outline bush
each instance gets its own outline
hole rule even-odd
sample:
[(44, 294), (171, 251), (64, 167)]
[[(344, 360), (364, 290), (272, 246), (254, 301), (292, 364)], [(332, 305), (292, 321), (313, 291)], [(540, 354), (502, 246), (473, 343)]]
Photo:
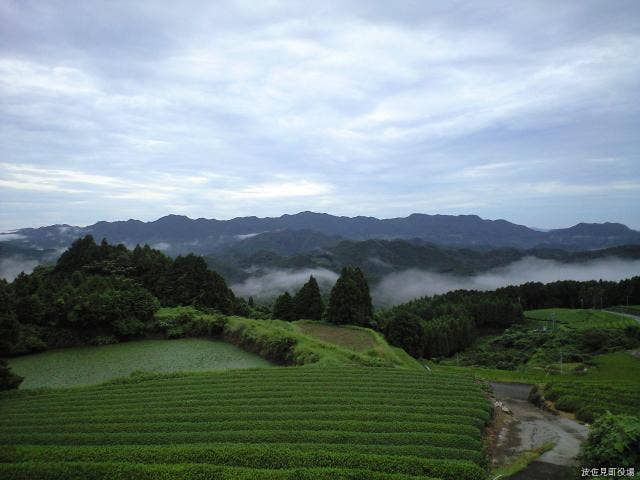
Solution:
[(7, 390), (16, 389), (20, 384), (23, 380), (23, 377), (13, 374), (5, 361), (0, 359), (0, 391)]
[(610, 467), (637, 467), (640, 463), (640, 417), (625, 415), (615, 415), (608, 412), (603, 415), (593, 424), (587, 441), (583, 444), (579, 459), (580, 464), (585, 467), (593, 468)]

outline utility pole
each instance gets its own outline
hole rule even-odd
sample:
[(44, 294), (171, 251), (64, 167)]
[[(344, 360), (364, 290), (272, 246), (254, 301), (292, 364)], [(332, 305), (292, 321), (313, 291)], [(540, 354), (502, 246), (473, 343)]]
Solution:
[(563, 373), (563, 355), (561, 350), (560, 355), (560, 375), (564, 374)]

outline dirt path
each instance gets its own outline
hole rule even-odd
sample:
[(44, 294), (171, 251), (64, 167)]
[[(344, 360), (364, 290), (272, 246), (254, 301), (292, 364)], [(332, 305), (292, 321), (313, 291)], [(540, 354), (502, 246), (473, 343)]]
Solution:
[(507, 462), (521, 453), (541, 446), (546, 443), (551, 442), (555, 444), (554, 448), (543, 454), (527, 468), (510, 478), (516, 480), (560, 479), (565, 478), (570, 474), (581, 444), (588, 436), (588, 427), (568, 418), (539, 409), (527, 400), (532, 385), (501, 383), (491, 383), (496, 397), (513, 413), (509, 414), (501, 414), (492, 454), (494, 461), (500, 464)]

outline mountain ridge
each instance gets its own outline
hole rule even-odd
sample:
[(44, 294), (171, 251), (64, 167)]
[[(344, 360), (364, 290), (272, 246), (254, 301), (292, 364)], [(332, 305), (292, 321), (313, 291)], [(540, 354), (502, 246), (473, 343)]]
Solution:
[(110, 222), (102, 221), (83, 227), (61, 224), (32, 228), (19, 229), (2, 235), (12, 235), (12, 242), (25, 246), (44, 249), (66, 247), (76, 238), (91, 233), (98, 241), (105, 237), (109, 242), (130, 245), (147, 243), (175, 254), (190, 252), (208, 254), (241, 242), (244, 238), (277, 232), (286, 232), (293, 237), (303, 232), (316, 232), (321, 235), (351, 240), (386, 239), (417, 239), (443, 246), (481, 249), (501, 247), (526, 248), (550, 247), (571, 250), (589, 250), (629, 244), (640, 244), (640, 233), (620, 223), (578, 223), (570, 227), (545, 231), (499, 219), (484, 219), (474, 214), (452, 215), (414, 213), (407, 216), (384, 219), (368, 216), (336, 216), (325, 213), (305, 211), (294, 214), (285, 214), (278, 217), (237, 217), (227, 220), (199, 218), (193, 219), (183, 215), (170, 214), (148, 222), (132, 219)]

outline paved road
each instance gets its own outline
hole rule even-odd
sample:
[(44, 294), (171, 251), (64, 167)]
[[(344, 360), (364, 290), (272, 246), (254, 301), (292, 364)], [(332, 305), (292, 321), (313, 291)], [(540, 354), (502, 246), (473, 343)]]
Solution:
[(525, 451), (531, 450), (549, 442), (555, 443), (554, 448), (546, 452), (528, 467), (517, 475), (510, 478), (514, 480), (551, 479), (560, 479), (565, 478), (570, 474), (581, 444), (588, 437), (588, 427), (571, 419), (542, 410), (527, 401), (532, 385), (501, 383), (491, 383), (497, 398), (510, 408), (513, 413), (512, 420), (505, 425), (499, 435), (497, 454), (502, 461), (516, 456)]

